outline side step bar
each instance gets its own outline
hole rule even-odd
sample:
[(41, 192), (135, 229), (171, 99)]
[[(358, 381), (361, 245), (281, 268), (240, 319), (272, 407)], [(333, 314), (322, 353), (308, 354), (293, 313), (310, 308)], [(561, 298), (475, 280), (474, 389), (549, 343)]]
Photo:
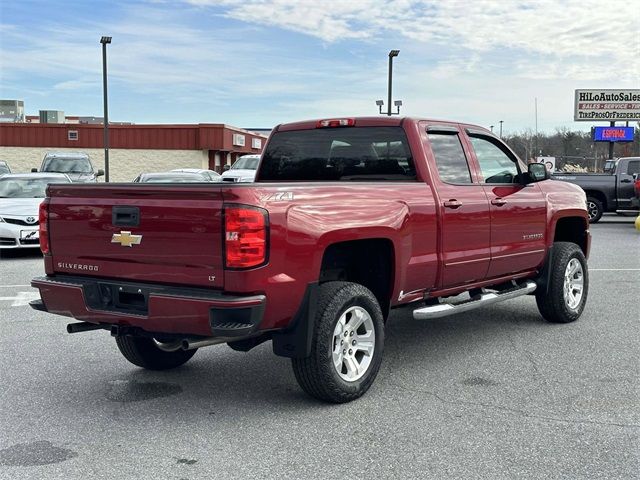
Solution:
[(455, 305), (446, 303), (427, 306), (413, 310), (413, 317), (420, 320), (437, 318), (468, 311), (484, 306), (504, 301), (529, 294), (535, 291), (537, 286), (535, 282), (531, 281), (527, 281), (524, 285), (515, 287), (501, 292), (495, 292), (485, 293), (464, 302)]

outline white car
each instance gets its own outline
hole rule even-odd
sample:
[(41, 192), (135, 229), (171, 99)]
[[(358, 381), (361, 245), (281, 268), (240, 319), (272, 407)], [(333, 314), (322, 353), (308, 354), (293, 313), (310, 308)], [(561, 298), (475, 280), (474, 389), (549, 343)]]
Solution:
[(51, 183), (71, 183), (71, 179), (67, 175), (59, 173), (32, 173), (30, 174), (7, 174), (0, 176), (0, 249), (27, 248), (39, 248), (38, 212), (39, 206), (46, 194), (46, 186)]
[(238, 158), (228, 171), (223, 172), (222, 177), (222, 182), (253, 182), (255, 179), (256, 172), (260, 158), (260, 155), (245, 155)]

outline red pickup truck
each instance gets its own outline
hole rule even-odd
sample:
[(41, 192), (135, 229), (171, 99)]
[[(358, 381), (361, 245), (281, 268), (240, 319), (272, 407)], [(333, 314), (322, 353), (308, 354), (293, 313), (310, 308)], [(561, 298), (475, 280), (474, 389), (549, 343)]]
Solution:
[(66, 327), (70, 333), (99, 329), (109, 330), (127, 361), (146, 369), (169, 369), (187, 362), (199, 347), (221, 343), (243, 352), (271, 339), (275, 354), (291, 358), (296, 379), (308, 394), (330, 402), (347, 402), (360, 396), (372, 385), (382, 361), (385, 322), (392, 308), (407, 306), (419, 322), (533, 293), (542, 316), (552, 322), (571, 322), (581, 315), (587, 298), (590, 237), (585, 193), (575, 185), (550, 180), (543, 164), (524, 165), (504, 143), (485, 128), (451, 122), (405, 118), (362, 117), (299, 122), (276, 126), (266, 145), (254, 183), (51, 185), (40, 209), (40, 238), (46, 274), (32, 281), (42, 298), (31, 303), (36, 309), (81, 320)]

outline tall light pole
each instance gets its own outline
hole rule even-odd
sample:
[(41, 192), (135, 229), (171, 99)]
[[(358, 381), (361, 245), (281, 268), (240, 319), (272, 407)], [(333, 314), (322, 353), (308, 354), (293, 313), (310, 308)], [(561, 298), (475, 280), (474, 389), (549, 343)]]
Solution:
[(534, 102), (535, 108), (535, 148), (534, 155), (532, 156), (536, 157), (539, 155), (538, 148), (538, 113), (537, 102), (537, 98), (536, 96)]
[(393, 58), (398, 56), (400, 50), (391, 50), (389, 53), (388, 81), (388, 96), (387, 113), (388, 117), (392, 115), (391, 111), (392, 93), (392, 76), (393, 62)]
[(107, 79), (107, 67), (106, 46), (111, 43), (112, 37), (108, 36), (102, 36), (100, 42), (102, 45), (103, 80), (103, 91), (104, 113), (104, 146), (105, 168), (105, 182), (109, 182), (109, 135), (108, 128), (109, 124), (108, 117), (108, 102)]
[(502, 132), (503, 120), (500, 120), (499, 123), (500, 123), (500, 127), (499, 138), (502, 138)]
[[(391, 50), (388, 55), (389, 56), (388, 73), (388, 99), (387, 110), (386, 115), (390, 116), (393, 115), (398, 115), (400, 111), (400, 106), (402, 106), (402, 100), (397, 100), (393, 103), (397, 109), (396, 113), (391, 111), (392, 103), (392, 80), (393, 62), (393, 58), (398, 56), (400, 50)], [(382, 107), (385, 103), (381, 100), (377, 100), (375, 105), (379, 106), (379, 113), (382, 114)]]

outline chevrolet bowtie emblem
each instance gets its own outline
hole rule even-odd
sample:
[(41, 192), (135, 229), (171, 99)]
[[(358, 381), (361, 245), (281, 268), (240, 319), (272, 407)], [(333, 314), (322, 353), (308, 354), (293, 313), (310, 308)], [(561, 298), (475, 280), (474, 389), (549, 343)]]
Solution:
[(142, 239), (142, 235), (132, 235), (130, 231), (122, 231), (117, 234), (113, 234), (112, 238), (111, 243), (118, 243), (122, 246), (129, 247), (140, 244)]

